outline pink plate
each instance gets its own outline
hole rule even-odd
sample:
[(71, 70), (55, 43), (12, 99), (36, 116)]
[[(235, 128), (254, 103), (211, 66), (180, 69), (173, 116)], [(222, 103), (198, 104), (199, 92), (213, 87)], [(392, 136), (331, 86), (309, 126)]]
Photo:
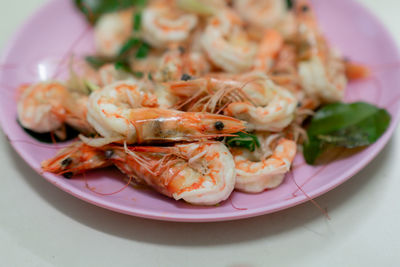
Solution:
[[(346, 181), (371, 161), (389, 140), (399, 119), (400, 77), (400, 70), (393, 67), (384, 67), (400, 60), (395, 44), (385, 29), (376, 18), (354, 1), (350, 0), (314, 0), (314, 5), (323, 29), (331, 43), (353, 60), (377, 67), (373, 79), (352, 84), (347, 91), (346, 101), (360, 100), (371, 102), (387, 109), (393, 116), (392, 124), (386, 134), (374, 145), (351, 157), (342, 159), (323, 167), (311, 167), (304, 164), (301, 155), (296, 158), (293, 175), (298, 184), (312, 197), (318, 196), (332, 189)], [(72, 5), (73, 0), (58, 0), (50, 2), (30, 19), (15, 36), (6, 50), (1, 62), (0, 85), (3, 96), (0, 100), (0, 116), (3, 129), (15, 149), (32, 168), (40, 173), (40, 162), (53, 156), (58, 145), (44, 145), (34, 140), (24, 132), (16, 122), (16, 89), (19, 85), (60, 76), (66, 69), (66, 61), (72, 53), (78, 56), (85, 55), (93, 51), (92, 32), (84, 20)], [(128, 188), (117, 194), (110, 196), (100, 196), (87, 189), (83, 177), (69, 180), (44, 172), (43, 177), (61, 189), (83, 200), (108, 209), (127, 214), (161, 220), (198, 222), (231, 220), (245, 218), (269, 213), (288, 208), (308, 200), (303, 193), (299, 191), (291, 178), (287, 177), (283, 185), (277, 189), (254, 195), (234, 192), (229, 200), (219, 206), (213, 207), (197, 207), (171, 200), (151, 191)], [(112, 168), (87, 174), (90, 185), (100, 192), (111, 192), (123, 187), (122, 175)]]

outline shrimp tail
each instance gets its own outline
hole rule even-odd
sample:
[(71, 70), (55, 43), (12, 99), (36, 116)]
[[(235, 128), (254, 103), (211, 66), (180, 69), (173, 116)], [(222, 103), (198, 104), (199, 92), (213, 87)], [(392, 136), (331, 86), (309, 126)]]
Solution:
[(349, 80), (355, 80), (364, 79), (370, 77), (371, 73), (370, 69), (363, 65), (352, 62), (346, 62), (345, 65), (346, 71), (346, 75)]

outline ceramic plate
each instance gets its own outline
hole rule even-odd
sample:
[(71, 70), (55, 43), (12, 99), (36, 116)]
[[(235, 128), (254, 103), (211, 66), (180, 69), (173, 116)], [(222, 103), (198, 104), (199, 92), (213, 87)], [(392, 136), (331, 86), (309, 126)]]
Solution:
[[(13, 39), (4, 53), (1, 61), (0, 86), (2, 97), (0, 101), (0, 116), (3, 129), (15, 149), (28, 164), (48, 181), (65, 191), (83, 200), (114, 211), (141, 217), (163, 220), (200, 222), (230, 220), (250, 217), (269, 213), (288, 208), (307, 201), (306, 197), (297, 187), (290, 176), (286, 177), (285, 182), (277, 189), (254, 195), (234, 192), (229, 200), (216, 207), (197, 207), (169, 199), (149, 190), (140, 190), (128, 188), (117, 194), (110, 196), (100, 196), (87, 189), (84, 179), (79, 177), (69, 180), (47, 173), (41, 173), (40, 162), (55, 155), (56, 149), (63, 145), (45, 145), (36, 141), (26, 134), (16, 122), (16, 89), (20, 84), (35, 82), (55, 77), (61, 78), (66, 68), (66, 61), (71, 55), (82, 56), (93, 52), (93, 34), (81, 15), (73, 8), (72, 1), (56, 0), (50, 2), (29, 19)], [(322, 28), (330, 42), (352, 60), (372, 66), (376, 66), (373, 79), (351, 84), (347, 90), (346, 101), (354, 101), (358, 100), (370, 102), (387, 109), (393, 116), (392, 124), (387, 132), (378, 142), (366, 149), (348, 158), (341, 158), (327, 166), (312, 167), (305, 165), (301, 155), (296, 158), (292, 174), (297, 183), (312, 198), (327, 192), (346, 181), (370, 162), (387, 143), (394, 130), (399, 118), (400, 80), (400, 70), (389, 66), (393, 62), (400, 62), (399, 56), (394, 42), (380, 22), (369, 12), (353, 0), (318, 0), (313, 3)], [(104, 193), (116, 191), (124, 185), (122, 174), (112, 168), (86, 174), (91, 188)]]

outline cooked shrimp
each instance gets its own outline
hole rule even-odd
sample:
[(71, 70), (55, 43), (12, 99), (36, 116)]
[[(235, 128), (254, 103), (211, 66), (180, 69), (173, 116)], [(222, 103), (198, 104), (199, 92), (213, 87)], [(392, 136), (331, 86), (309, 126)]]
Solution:
[[(100, 69), (89, 66), (93, 61), (83, 59), (70, 63), (70, 77), (65, 84), (51, 81), (21, 87), (17, 107), (19, 121), (22, 126), (35, 132), (56, 134), (62, 141), (66, 136), (66, 124), (80, 131), (80, 140), (61, 150), (51, 159), (41, 162), (42, 170), (69, 178), (87, 171), (114, 165), (129, 177), (126, 187), (133, 181), (147, 185), (168, 197), (198, 205), (213, 205), (226, 200), (235, 188), (246, 193), (256, 193), (279, 186), (290, 169), (296, 153), (296, 144), (307, 140), (307, 132), (302, 127), (304, 121), (322, 104), (342, 100), (348, 80), (366, 78), (370, 73), (367, 68), (347, 61), (331, 48), (320, 30), (308, 0), (150, 0), (118, 12), (107, 13), (98, 18), (94, 31), (96, 54), (105, 63)], [(231, 146), (240, 146), (244, 142), (249, 149)], [(251, 134), (245, 134), (244, 131), (254, 133), (260, 142)], [(218, 140), (226, 141), (226, 145)]]
[(367, 78), (371, 76), (371, 71), (367, 66), (360, 64), (359, 64), (352, 62), (345, 62), (346, 70), (346, 75), (349, 80), (356, 80), (363, 79)]
[(294, 159), (296, 152), (296, 142), (286, 139), (280, 138), (273, 150), (271, 150), (271, 144), (277, 136), (271, 136), (261, 141), (263, 148), (259, 151), (251, 152), (247, 150), (235, 148), (231, 150), (235, 163), (237, 175), (235, 189), (249, 193), (258, 193), (268, 189), (276, 188), (282, 183), (286, 173), (290, 170), (291, 165)]
[(151, 141), (176, 140), (196, 140), (212, 136), (214, 137), (234, 133), (243, 130), (244, 126), (243, 122), (229, 117), (204, 113), (194, 113), (182, 112), (170, 109), (160, 108), (157, 97), (154, 93), (147, 91), (139, 83), (124, 83), (120, 82), (96, 91), (91, 94), (89, 99), (87, 120), (103, 137), (123, 140), (129, 143), (139, 143)]
[(18, 109), (18, 118), (22, 126), (36, 132), (42, 133), (54, 131), (62, 127), (63, 121), (57, 114), (55, 110), (58, 109), (62, 109), (62, 103), (68, 93), (65, 87), (58, 83), (40, 83), (31, 86), (24, 90), (18, 102), (17, 111)]
[(163, 55), (163, 51), (159, 50), (151, 49), (153, 50), (150, 50), (147, 56), (143, 58), (139, 58), (133, 57), (129, 58), (129, 62), (130, 66), (131, 69), (136, 72), (143, 73), (145, 78), (149, 79), (154, 78), (153, 75), (155, 73), (159, 70), (160, 59)]
[(324, 64), (319, 57), (314, 57), (310, 60), (299, 63), (299, 74), (302, 86), (309, 96), (317, 98), (324, 102), (334, 102), (342, 100), (344, 96), (344, 92), (348, 82), (345, 73), (345, 68), (341, 58), (337, 55), (331, 54), (329, 60)]
[[(297, 104), (296, 98), (287, 90), (273, 83), (266, 75), (259, 73), (250, 73), (245, 75), (235, 76), (228, 78), (220, 78), (200, 79), (183, 82), (177, 82), (169, 83), (167, 87), (172, 93), (182, 97), (201, 96), (202, 93), (210, 95), (199, 100), (206, 99), (206, 103), (201, 102), (196, 104), (203, 107), (204, 110), (208, 110), (212, 112), (220, 109), (214, 106), (219, 103), (222, 107), (225, 114), (247, 122), (247, 130), (272, 131), (280, 131), (289, 125), (293, 119)], [(222, 98), (228, 98), (225, 102)]]
[(57, 111), (59, 118), (63, 118), (65, 123), (76, 129), (80, 132), (87, 134), (91, 134), (96, 133), (94, 129), (88, 122), (86, 118), (87, 111), (88, 96), (73, 92), (65, 99), (64, 98), (63, 106), (65, 113), (63, 114), (60, 113), (60, 110)]
[(142, 38), (152, 46), (158, 48), (163, 48), (169, 45), (173, 45), (177, 46), (185, 41), (189, 38), (191, 32), (196, 26), (198, 22), (198, 19), (196, 15), (182, 12), (178, 10), (170, 0), (159, 0), (153, 2), (143, 10), (142, 19)]
[(276, 30), (283, 36), (285, 40), (289, 40), (293, 38), (295, 36), (297, 29), (297, 24), (296, 17), (294, 13), (295, 12), (287, 12), (285, 16), (282, 19), (274, 28)]
[(264, 71), (267, 73), (269, 72), (275, 60), (282, 48), (284, 44), (284, 40), (281, 34), (274, 30), (267, 30), (264, 35), (263, 39), (261, 40), (255, 62), (254, 63), (254, 70)]
[(271, 69), (270, 73), (270, 77), (274, 82), (283, 87), (291, 91), (296, 97), (300, 102), (304, 97), (304, 92), (301, 87), (299, 80), (298, 74), (297, 57), (296, 47), (294, 45), (284, 44), (278, 54)]
[(201, 39), (202, 47), (206, 52), (210, 61), (225, 71), (233, 73), (240, 73), (248, 70), (252, 67), (254, 58), (257, 51), (255, 43), (250, 40), (247, 34), (243, 29), (243, 25), (241, 20), (232, 10), (224, 9), (217, 14), (217, 15), (210, 19)]
[(298, 68), (301, 82), (303, 88), (309, 96), (320, 100), (323, 102), (333, 102), (342, 100), (344, 94), (344, 90), (347, 86), (346, 69), (343, 58), (335, 51), (329, 48), (327, 43), (320, 32), (317, 25), (315, 16), (308, 2), (303, 0), (296, 2), (297, 16), (299, 23), (299, 30), (298, 39), (300, 42), (300, 49), (299, 53), (300, 61)]
[(42, 170), (70, 178), (75, 175), (92, 170), (109, 166), (113, 164), (128, 176), (135, 178), (136, 182), (145, 184), (167, 196), (177, 200), (182, 199), (189, 203), (201, 205), (214, 205), (227, 199), (234, 189), (236, 176), (235, 167), (232, 156), (224, 144), (216, 142), (204, 142), (180, 145), (176, 145), (172, 147), (134, 147), (130, 148), (114, 145), (110, 145), (98, 148), (88, 146), (81, 142), (76, 142), (58, 153), (54, 158), (42, 162)]
[(231, 103), (224, 111), (225, 114), (248, 122), (247, 130), (270, 131), (277, 132), (282, 130), (288, 126), (292, 122), (297, 105), (297, 100), (289, 91), (273, 83), (269, 78), (264, 75), (255, 73), (243, 77), (246, 82), (242, 90), (248, 97), (252, 101), (238, 102)]
[(100, 78), (101, 83), (100, 84), (101, 86), (105, 86), (119, 81), (129, 80), (133, 81), (135, 80), (134, 76), (130, 73), (116, 69), (115, 64), (107, 64), (103, 66), (98, 70), (98, 74)]
[(71, 178), (73, 176), (87, 171), (105, 167), (112, 165), (112, 161), (109, 161), (109, 157), (111, 156), (109, 151), (91, 147), (81, 142), (76, 142), (59, 151), (56, 156), (52, 158), (41, 163), (42, 169), (47, 172), (56, 173), (54, 174), (62, 175), (67, 178)]
[[(43, 83), (34, 84), (25, 89), (24, 90), (18, 101), (17, 107), (18, 119), (22, 126), (35, 132), (42, 133), (59, 131), (65, 122), (66, 123), (86, 133), (93, 131), (92, 127), (86, 122), (86, 110), (87, 96), (69, 92), (66, 87), (59, 83), (55, 82), (41, 82)], [(61, 133), (59, 137), (63, 137)]]
[(185, 77), (189, 79), (193, 76), (197, 77), (202, 76), (210, 71), (210, 65), (200, 52), (190, 52), (186, 53), (178, 49), (176, 50), (171, 50), (166, 52), (161, 59), (157, 72), (153, 76), (154, 80), (158, 82), (178, 81)]
[(276, 26), (280, 22), (281, 22), (287, 13), (286, 3), (282, 0), (233, 0), (234, 8), (243, 19), (247, 22), (253, 25), (264, 28), (272, 28)]
[(102, 56), (109, 57), (113, 57), (117, 55), (125, 42), (128, 40), (131, 35), (133, 26), (133, 18), (132, 20), (133, 13), (133, 9), (128, 9), (119, 12), (111, 13), (101, 16), (95, 27), (94, 31), (94, 35), (96, 48), (97, 53)]
[(183, 200), (189, 203), (199, 205), (214, 205), (226, 200), (234, 189), (236, 173), (232, 156), (224, 144), (216, 142), (202, 142), (196, 143), (177, 145), (173, 147), (136, 147), (123, 149), (120, 147), (115, 147), (114, 154), (111, 159), (114, 164), (123, 172), (129, 176), (135, 177), (137, 182), (141, 182), (150, 186), (161, 193), (176, 200)]
[(317, 108), (320, 103), (319, 100), (314, 97), (307, 96), (306, 92), (303, 89), (299, 78), (298, 69), (296, 47), (292, 44), (286, 44), (282, 46), (282, 47), (271, 69), (269, 76), (273, 82), (287, 89), (294, 95), (298, 102), (298, 106), (302, 108), (313, 109)]

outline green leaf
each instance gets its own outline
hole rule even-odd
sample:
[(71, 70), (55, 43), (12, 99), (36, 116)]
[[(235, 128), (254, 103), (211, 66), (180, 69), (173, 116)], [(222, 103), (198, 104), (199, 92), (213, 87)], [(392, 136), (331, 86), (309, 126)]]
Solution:
[(150, 46), (146, 43), (142, 43), (138, 49), (135, 56), (138, 59), (143, 59), (147, 57), (150, 50)]
[(310, 137), (309, 138), (308, 142), (304, 143), (303, 148), (303, 154), (307, 164), (313, 165), (318, 157), (322, 154), (325, 149), (324, 146), (323, 142), (316, 138)]
[(330, 147), (334, 146), (336, 147), (353, 148), (367, 146), (377, 141), (384, 133), (390, 125), (391, 118), (389, 113), (385, 110), (370, 104), (361, 102), (351, 103), (353, 104), (336, 103), (325, 106), (317, 112), (312, 120), (307, 132), (308, 134), (309, 142), (304, 144), (304, 156), (308, 164), (314, 164), (317, 157)]
[[(74, 0), (77, 7), (86, 15), (90, 22), (95, 23), (99, 17), (109, 12), (113, 12), (134, 6), (137, 6), (139, 11), (133, 15), (133, 22), (132, 37), (125, 42), (118, 53), (118, 55), (112, 58), (107, 58), (96, 56), (90, 56), (86, 58), (87, 62), (93, 67), (97, 69), (108, 63), (114, 63), (116, 69), (121, 69), (128, 72), (133, 73), (129, 65), (129, 57), (134, 56), (139, 59), (146, 58), (151, 48), (148, 44), (136, 37), (139, 30), (140, 32), (142, 16), (141, 9), (147, 4), (147, 0)], [(144, 74), (136, 73), (136, 77), (142, 77)]]
[(139, 7), (143, 7), (147, 5), (147, 0), (134, 0), (135, 5)]
[(142, 43), (141, 42), (138, 38), (132, 37), (134, 38), (131, 38), (127, 41), (124, 44), (121, 48), (118, 55), (118, 58), (120, 58), (124, 56), (135, 47)]
[(330, 133), (347, 127), (358, 123), (372, 116), (377, 113), (380, 109), (370, 104), (361, 102), (356, 102), (351, 104), (337, 103), (327, 105), (322, 108), (316, 113), (308, 130), (310, 134), (314, 135)]
[[(108, 63), (114, 63), (117, 70), (122, 70), (134, 74), (137, 78), (143, 77), (143, 73), (132, 71), (129, 62), (129, 57), (134, 56), (139, 59), (146, 58), (151, 48), (148, 44), (136, 37), (132, 37), (123, 44), (117, 56), (112, 58), (107, 58), (96, 56), (90, 56), (85, 59), (93, 68), (97, 69)], [(88, 12), (88, 16), (92, 15), (92, 12), (96, 11), (98, 16), (100, 16), (108, 12), (113, 12), (118, 10), (136, 5), (140, 9), (146, 5), (147, 1), (145, 0), (99, 0), (98, 3), (94, 0), (74, 0), (77, 6), (84, 12)], [(141, 11), (139, 11), (133, 15), (133, 35), (137, 36), (137, 32), (140, 30), (141, 26), (142, 15)], [(93, 9), (88, 9), (89, 6)]]
[(144, 73), (139, 71), (135, 71), (132, 73), (136, 78), (140, 78), (139, 79), (144, 77)]
[(136, 51), (135, 56), (136, 58), (141, 59), (146, 58), (150, 50), (151, 49), (149, 45), (143, 42), (137, 38), (133, 37), (134, 38), (131, 38), (124, 44), (120, 50), (116, 60), (119, 61), (124, 61), (128, 60), (125, 58), (130, 54), (128, 53), (134, 50), (134, 48), (138, 47)]
[(132, 72), (129, 62), (122, 60), (115, 62), (115, 64), (114, 65), (116, 70), (122, 70), (129, 73), (133, 73)]
[(89, 22), (93, 24), (103, 15), (107, 13), (114, 12), (129, 8), (134, 6), (143, 7), (147, 4), (147, 0), (74, 0), (74, 2), (77, 7), (87, 18)]
[[(98, 69), (104, 65), (110, 63), (114, 63), (116, 69), (121, 70), (121, 69), (128, 72), (133, 73), (130, 66), (129, 61), (129, 56), (130, 52), (135, 52), (135, 57), (139, 59), (142, 59), (147, 57), (151, 47), (147, 44), (138, 39), (133, 37), (126, 42), (120, 50), (118, 56), (115, 58), (107, 58), (96, 56), (90, 56), (86, 57), (86, 60), (93, 68)], [(142, 77), (143, 75), (138, 74), (137, 77), (141, 76)], [(133, 49), (138, 47), (136, 51)]]
[(287, 9), (290, 10), (292, 9), (294, 5), (293, 2), (295, 0), (286, 0)]
[(141, 27), (142, 17), (142, 13), (140, 12), (137, 13), (136, 12), (133, 18), (133, 30), (136, 32), (140, 31)]
[(114, 60), (107, 58), (95, 56), (89, 56), (85, 58), (86, 62), (90, 64), (93, 68), (98, 69), (104, 65), (108, 63), (110, 63)]
[(137, 78), (139, 78), (139, 79), (144, 77), (144, 73), (143, 72), (135, 71), (132, 70), (130, 65), (128, 61), (126, 61), (120, 60), (122, 61), (117, 61), (115, 64), (115, 69), (118, 70), (122, 70), (133, 75)]
[(256, 147), (260, 147), (260, 143), (257, 137), (258, 136), (256, 136), (252, 134), (239, 132), (235, 134), (236, 136), (226, 138), (226, 142), (227, 146), (232, 147), (239, 147), (247, 149), (252, 152), (255, 151)]
[(86, 17), (91, 24), (95, 24), (98, 19), (103, 15), (107, 13), (114, 12), (125, 9), (135, 6), (142, 6), (146, 5), (146, 1), (142, 0), (74, 0), (74, 2), (77, 7)]

